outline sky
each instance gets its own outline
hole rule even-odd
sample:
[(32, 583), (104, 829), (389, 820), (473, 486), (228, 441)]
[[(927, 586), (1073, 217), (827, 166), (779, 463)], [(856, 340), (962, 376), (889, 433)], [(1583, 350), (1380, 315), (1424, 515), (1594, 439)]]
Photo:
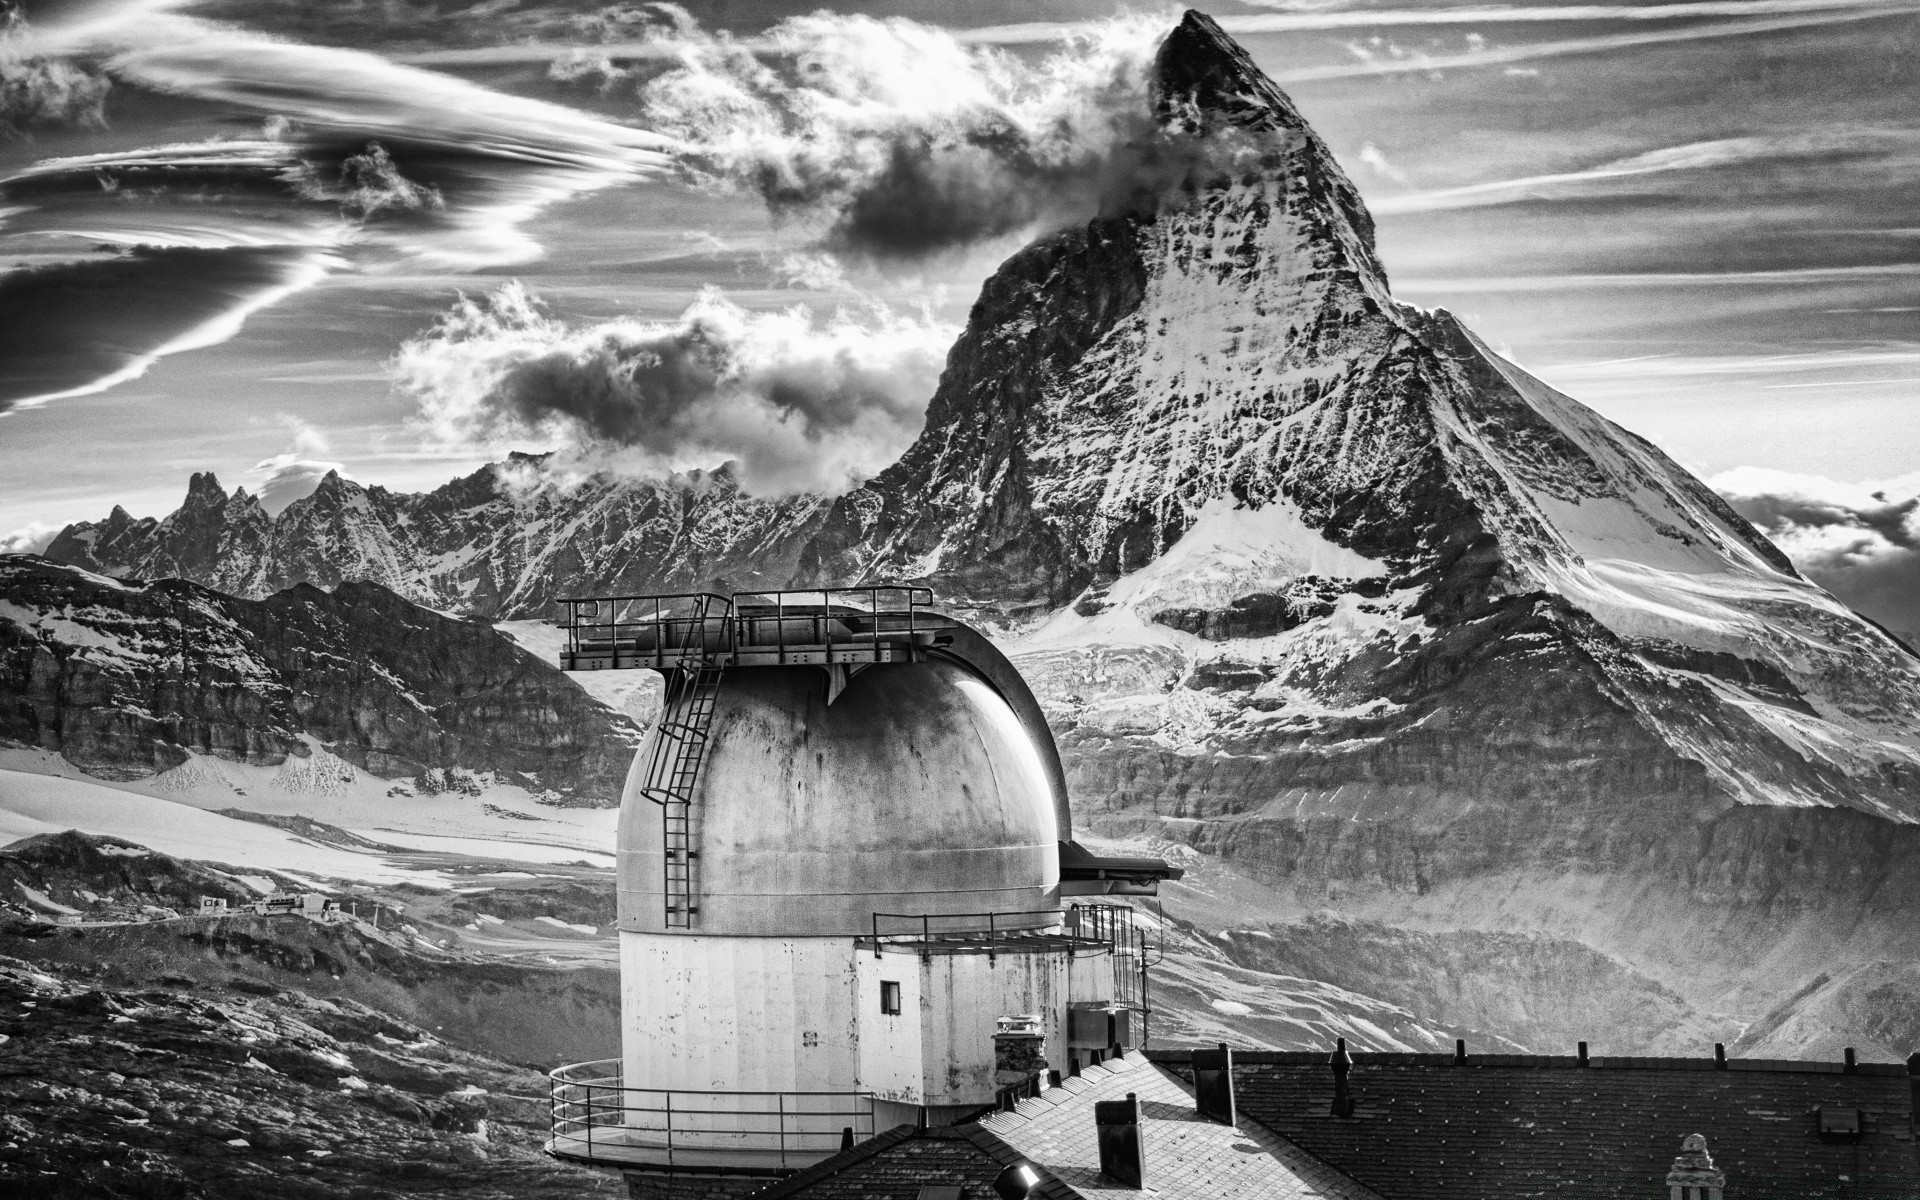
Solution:
[[(330, 470), (397, 489), (428, 489), (517, 447), (544, 447), (576, 425), (616, 433), (627, 468), (650, 472), (742, 458), (756, 490), (847, 487), (910, 442), (944, 354), (983, 278), (1023, 240), (1083, 217), (1108, 182), (1140, 56), (1175, 12), (1078, 2), (865, 5), (807, 18), (811, 5), (554, 3), (304, 4), (294, 0), (66, 0), (11, 9), (0, 51), (0, 548), (30, 548), (67, 520), (171, 512), (199, 469), (283, 507)], [(1365, 195), (1397, 296), (1457, 313), (1502, 354), (1665, 449), (1722, 490), (1827, 585), (1901, 629), (1920, 624), (1920, 127), (1920, 0), (1688, 0), (1680, 3), (1511, 5), (1278, 0), (1208, 7), (1295, 100)], [(899, 147), (875, 129), (956, 127), (971, 157), (947, 164), (984, 195), (899, 188)], [(616, 381), (603, 396), (564, 389), (559, 365), (588, 362)]]

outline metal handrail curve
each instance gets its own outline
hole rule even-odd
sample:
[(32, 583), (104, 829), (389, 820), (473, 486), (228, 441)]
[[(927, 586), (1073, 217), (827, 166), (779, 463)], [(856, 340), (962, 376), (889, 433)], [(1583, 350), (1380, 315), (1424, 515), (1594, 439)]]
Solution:
[(567, 1065), (549, 1072), (551, 1105), (548, 1150), (559, 1155), (609, 1163), (633, 1162), (637, 1156), (663, 1156), (668, 1166), (705, 1156), (804, 1165), (839, 1150), (848, 1129), (858, 1138), (873, 1136), (874, 1116), (873, 1094), (859, 1091), (805, 1091), (700, 1090), (626, 1087), (619, 1059)]

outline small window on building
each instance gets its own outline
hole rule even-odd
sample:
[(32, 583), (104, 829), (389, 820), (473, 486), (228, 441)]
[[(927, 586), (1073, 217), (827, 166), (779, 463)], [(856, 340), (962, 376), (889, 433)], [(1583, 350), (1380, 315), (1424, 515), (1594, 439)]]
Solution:
[(901, 986), (899, 982), (893, 981), (880, 981), (880, 1007), (883, 1015), (899, 1015), (902, 1009), (901, 1002)]

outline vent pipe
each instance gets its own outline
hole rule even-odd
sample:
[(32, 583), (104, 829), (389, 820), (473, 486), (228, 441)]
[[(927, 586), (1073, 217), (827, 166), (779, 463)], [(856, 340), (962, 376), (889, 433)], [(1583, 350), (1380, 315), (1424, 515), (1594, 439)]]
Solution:
[(1224, 1041), (1213, 1051), (1197, 1050), (1192, 1053), (1191, 1061), (1194, 1077), (1196, 1114), (1207, 1120), (1230, 1126), (1236, 1124), (1236, 1105), (1232, 1049)]
[(1920, 1051), (1915, 1051), (1909, 1055), (1906, 1061), (1906, 1068), (1909, 1079), (1910, 1099), (1910, 1122), (1913, 1132), (1920, 1135)]
[(1094, 1104), (1101, 1173), (1119, 1186), (1136, 1190), (1144, 1188), (1144, 1159), (1139, 1120), (1139, 1108), (1136, 1093), (1129, 1092), (1124, 1101), (1101, 1101)]
[(1335, 1082), (1334, 1098), (1331, 1108), (1331, 1115), (1342, 1118), (1353, 1117), (1355, 1108), (1349, 1089), (1348, 1076), (1353, 1062), (1348, 1054), (1345, 1037), (1337, 1038), (1336, 1050), (1329, 1059)]

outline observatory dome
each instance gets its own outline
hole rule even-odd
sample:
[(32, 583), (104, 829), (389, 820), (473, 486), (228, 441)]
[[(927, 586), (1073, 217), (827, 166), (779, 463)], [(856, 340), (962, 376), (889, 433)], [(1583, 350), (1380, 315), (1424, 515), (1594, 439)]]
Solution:
[(641, 792), (653, 736), (641, 747), (628, 780), (619, 824), (619, 926), (624, 931), (746, 936), (848, 936), (869, 932), (874, 912), (922, 914), (1028, 910), (1058, 907), (1060, 827), (1042, 748), (994, 687), (961, 665), (935, 659), (857, 670), (829, 703), (828, 672), (818, 667), (734, 667), (727, 670), (716, 701), (708, 747), (694, 794), (698, 919), (692, 930), (664, 930), (662, 809)]

